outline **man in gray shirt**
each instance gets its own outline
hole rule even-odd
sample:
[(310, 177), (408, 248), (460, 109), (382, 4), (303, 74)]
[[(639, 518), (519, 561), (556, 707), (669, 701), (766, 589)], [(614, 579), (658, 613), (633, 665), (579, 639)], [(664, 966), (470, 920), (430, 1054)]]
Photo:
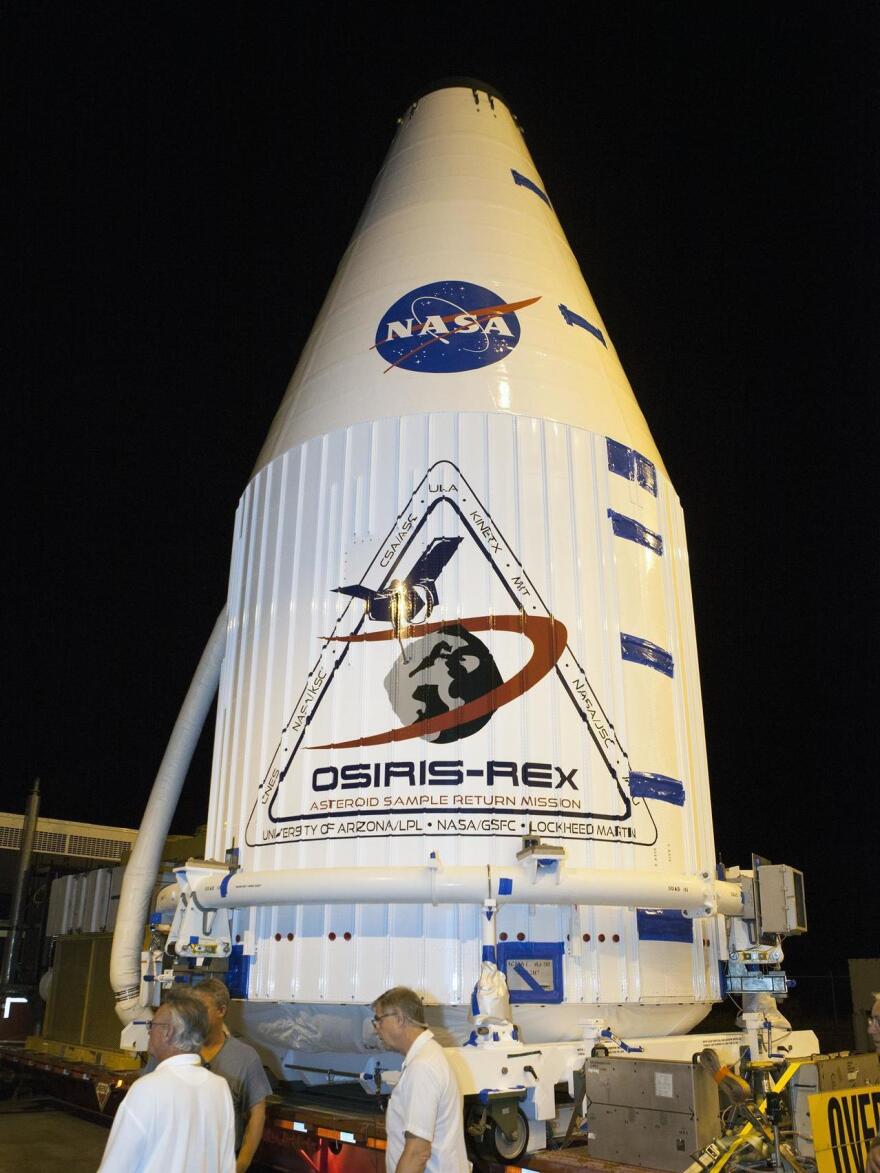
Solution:
[[(255, 1048), (229, 1034), (224, 1022), (230, 1001), (228, 988), (218, 979), (208, 978), (190, 986), (171, 987), (167, 1000), (173, 1001), (178, 992), (195, 996), (208, 1012), (209, 1030), (200, 1051), (203, 1066), (225, 1079), (231, 1091), (235, 1116), (236, 1173), (246, 1173), (252, 1162), (260, 1143), (265, 1120), (266, 1098), (273, 1091)], [(154, 1070), (155, 1064), (151, 1059), (141, 1074)]]

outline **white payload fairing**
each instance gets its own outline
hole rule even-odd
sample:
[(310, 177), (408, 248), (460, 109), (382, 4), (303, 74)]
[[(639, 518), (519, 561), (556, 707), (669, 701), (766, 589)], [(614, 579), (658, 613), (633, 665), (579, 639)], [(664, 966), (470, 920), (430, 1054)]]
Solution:
[[(389, 986), (410, 985), (423, 995), (434, 1032), (451, 1051), (466, 1094), (490, 1087), (526, 1087), (531, 1120), (554, 1116), (553, 1086), (571, 1075), (598, 1035), (657, 1040), (656, 1054), (680, 1055), (659, 1041), (693, 1027), (722, 995), (719, 964), (729, 949), (723, 918), (744, 913), (741, 884), (717, 878), (684, 523), (678, 499), (517, 125), (499, 95), (481, 84), (454, 83), (426, 92), (407, 110), (237, 509), (225, 626), (207, 840), (209, 861), (181, 868), (168, 947), (178, 961), (227, 965), (240, 1026), (287, 1077), (379, 1046), (367, 1007)], [(138, 990), (115, 941), (113, 982), (124, 1018), (135, 1016)], [(124, 891), (121, 914), (137, 947), (138, 911)]]
[[(679, 502), (518, 126), (497, 93), (460, 84), (427, 92), (407, 110), (242, 498), (236, 519), (206, 852), (218, 860), (236, 845), (243, 873), (328, 869), (351, 879), (345, 904), (279, 904), (235, 914), (235, 932), (250, 959), (246, 996), (313, 1007), (366, 1005), (389, 985), (413, 985), (463, 1030), (483, 949), (479, 904), (360, 903), (356, 869), (512, 865), (528, 839), (564, 848), (564, 866), (655, 878), (714, 873), (714, 849), (684, 526)], [(526, 1037), (569, 1038), (585, 1015), (605, 1017), (624, 1033), (661, 1034), (688, 1029), (720, 997), (714, 920), (683, 915), (696, 909), (620, 906), (618, 900), (552, 907), (515, 896), (498, 911), (496, 952)]]

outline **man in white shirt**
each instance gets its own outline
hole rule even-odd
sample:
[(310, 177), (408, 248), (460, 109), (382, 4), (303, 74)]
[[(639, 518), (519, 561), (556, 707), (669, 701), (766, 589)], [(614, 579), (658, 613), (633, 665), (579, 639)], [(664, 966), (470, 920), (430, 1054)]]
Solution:
[[(873, 1002), (871, 1010), (868, 1015), (868, 1034), (879, 1055), (880, 1053), (880, 992), (873, 994)], [(866, 1165), (866, 1173), (880, 1173), (880, 1141), (875, 1140), (868, 1154)]]
[[(229, 1086), (232, 1095), (235, 1120), (236, 1173), (247, 1173), (261, 1141), (265, 1123), (266, 1099), (272, 1090), (258, 1054), (253, 1047), (230, 1035), (224, 1023), (230, 1002), (228, 988), (218, 979), (206, 978), (190, 986), (174, 985), (168, 993), (169, 1001), (181, 996), (191, 996), (200, 1000), (207, 1011), (209, 1030), (200, 1050), (203, 1066), (224, 1078)], [(156, 1069), (156, 1059), (150, 1056), (142, 1074), (148, 1074)]]
[(199, 1050), (208, 1032), (208, 1017), (203, 1003), (192, 996), (179, 996), (158, 1008), (150, 1024), (149, 1054), (157, 1060), (156, 1070), (133, 1083), (117, 1112), (98, 1173), (235, 1173), (233, 1104), (227, 1081), (202, 1067)]
[(468, 1173), (471, 1167), (466, 1154), (463, 1125), (462, 1098), (455, 1076), (442, 1049), (425, 1025), (423, 1004), (415, 992), (404, 987), (395, 987), (380, 996), (372, 1005), (374, 1012), (373, 1025), (384, 1046), (404, 1056), (401, 1076), (391, 1095), (386, 1114), (386, 1173)]

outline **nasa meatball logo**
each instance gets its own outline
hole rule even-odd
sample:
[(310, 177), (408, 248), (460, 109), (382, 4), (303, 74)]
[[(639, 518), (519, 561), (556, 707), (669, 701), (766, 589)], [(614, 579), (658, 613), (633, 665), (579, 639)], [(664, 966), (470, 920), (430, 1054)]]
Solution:
[(386, 373), (396, 368), (416, 372), (439, 374), (464, 372), (490, 365), (506, 357), (518, 344), (521, 332), (517, 311), (538, 302), (539, 296), (512, 302), (485, 287), (458, 280), (444, 280), (414, 289), (397, 300), (383, 316), (377, 327), (374, 348), (387, 364)]

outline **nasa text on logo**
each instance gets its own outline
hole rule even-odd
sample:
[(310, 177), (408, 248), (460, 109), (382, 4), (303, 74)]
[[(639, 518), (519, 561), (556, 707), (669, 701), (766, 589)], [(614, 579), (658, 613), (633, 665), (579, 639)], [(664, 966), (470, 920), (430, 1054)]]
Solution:
[(458, 280), (443, 280), (419, 287), (402, 296), (384, 314), (377, 327), (374, 347), (388, 364), (386, 372), (395, 368), (427, 373), (458, 373), (493, 364), (506, 356), (519, 343), (521, 328), (516, 312), (538, 301), (539, 297), (510, 301), (484, 287)]

